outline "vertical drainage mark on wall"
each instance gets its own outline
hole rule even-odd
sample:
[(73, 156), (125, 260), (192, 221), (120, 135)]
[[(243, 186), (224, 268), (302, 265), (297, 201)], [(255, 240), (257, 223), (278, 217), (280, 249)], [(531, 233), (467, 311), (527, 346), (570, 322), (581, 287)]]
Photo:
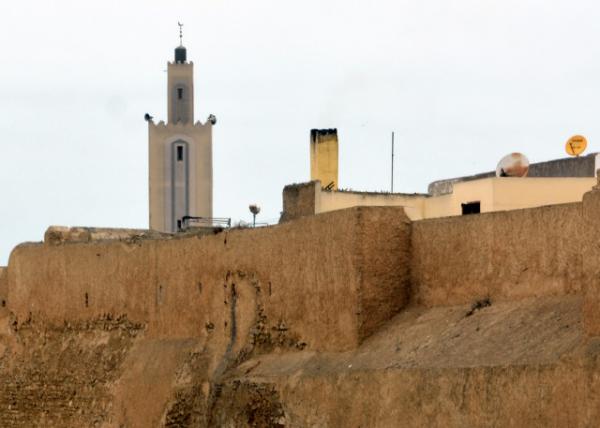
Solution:
[[(214, 372), (210, 383), (211, 389), (209, 395), (207, 406), (209, 410), (207, 415), (210, 423), (214, 409), (218, 399), (220, 396), (223, 386), (220, 380), (227, 369), (230, 361), (237, 334), (236, 308), (237, 300), (237, 295), (235, 283), (231, 283), (231, 290), (230, 321), (230, 339), (225, 352)], [(229, 279), (229, 272), (226, 278)]]
[(225, 359), (229, 359), (231, 355), (230, 355), (234, 345), (236, 338), (237, 334), (236, 311), (237, 296), (236, 287), (235, 283), (232, 283), (231, 290), (231, 297), (230, 316), (231, 320), (230, 335), (230, 341), (227, 347), (225, 355)]

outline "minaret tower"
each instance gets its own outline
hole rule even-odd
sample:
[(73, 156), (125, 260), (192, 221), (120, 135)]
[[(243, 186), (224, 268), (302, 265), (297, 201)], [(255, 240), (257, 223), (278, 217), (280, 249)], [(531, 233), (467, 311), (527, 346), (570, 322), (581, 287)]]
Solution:
[(151, 229), (166, 232), (175, 232), (179, 230), (185, 216), (212, 218), (212, 128), (215, 122), (214, 116), (210, 116), (206, 123), (194, 122), (193, 62), (187, 62), (187, 51), (182, 42), (182, 24), (180, 24), (180, 44), (175, 50), (174, 61), (168, 64), (168, 83), (167, 88), (168, 110), (168, 124), (161, 121), (155, 125), (151, 117), (147, 116), (149, 131), (149, 216)]

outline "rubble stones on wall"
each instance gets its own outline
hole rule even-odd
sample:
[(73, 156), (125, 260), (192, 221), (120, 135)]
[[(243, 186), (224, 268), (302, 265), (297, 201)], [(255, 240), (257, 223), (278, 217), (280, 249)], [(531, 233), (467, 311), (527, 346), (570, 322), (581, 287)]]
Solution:
[(123, 318), (115, 319), (106, 317), (80, 322), (66, 322), (60, 326), (50, 326), (32, 321), (23, 322), (19, 326), (10, 323), (15, 341), (9, 341), (4, 329), (8, 324), (6, 317), (0, 317), (1, 329), (0, 334), (1, 344), (9, 346), (0, 355), (0, 426), (6, 427), (53, 426), (99, 426), (110, 422), (113, 399), (111, 391), (112, 383), (119, 378), (122, 372), (122, 363), (136, 337), (144, 327)]
[(166, 238), (171, 235), (150, 230), (136, 229), (102, 228), (86, 227), (77, 227), (49, 226), (44, 235), (44, 243), (54, 245), (61, 244), (67, 242), (86, 242), (108, 240), (113, 240), (132, 241), (149, 238)]

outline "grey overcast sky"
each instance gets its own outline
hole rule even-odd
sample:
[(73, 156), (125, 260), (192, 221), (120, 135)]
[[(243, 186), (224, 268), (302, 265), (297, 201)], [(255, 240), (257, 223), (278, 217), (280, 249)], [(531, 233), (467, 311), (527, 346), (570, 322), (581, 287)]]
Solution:
[(184, 22), (184, 43), (195, 66), (195, 98), (197, 119), (204, 120), (211, 112), (219, 118), (214, 133), (214, 215), (249, 220), (248, 203), (255, 202), (264, 208), (258, 219), (276, 221), (281, 209), (281, 188), (286, 184), (309, 180), (309, 129), (337, 126), (340, 139), (340, 187), (374, 191), (390, 189), (390, 132), (397, 131), (396, 191), (421, 192), (435, 179), (494, 169), (498, 160), (509, 151), (523, 151), (533, 162), (564, 156), (564, 142), (576, 132), (588, 136), (591, 152), (600, 148), (599, 106), (600, 96), (600, 3), (580, 0), (378, 0), (305, 0), (301, 1), (261, 0), (127, 1), (3, 0), (0, 6), (1, 67), (0, 72), (0, 265), (6, 264), (11, 249), (20, 242), (41, 240), (47, 225), (148, 227), (147, 128), (142, 116), (149, 111), (157, 120), (166, 119), (166, 64), (178, 42), (177, 20)]

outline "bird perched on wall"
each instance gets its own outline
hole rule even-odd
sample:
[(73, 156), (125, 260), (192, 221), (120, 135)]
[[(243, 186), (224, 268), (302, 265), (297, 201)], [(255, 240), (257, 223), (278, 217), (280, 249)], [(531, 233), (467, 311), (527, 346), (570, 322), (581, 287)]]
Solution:
[(210, 114), (207, 119), (212, 125), (215, 125), (217, 121), (217, 119), (215, 115), (211, 114)]
[(150, 113), (145, 113), (144, 118), (145, 120), (149, 122), (150, 120), (151, 122), (153, 118), (154, 117), (149, 114)]

